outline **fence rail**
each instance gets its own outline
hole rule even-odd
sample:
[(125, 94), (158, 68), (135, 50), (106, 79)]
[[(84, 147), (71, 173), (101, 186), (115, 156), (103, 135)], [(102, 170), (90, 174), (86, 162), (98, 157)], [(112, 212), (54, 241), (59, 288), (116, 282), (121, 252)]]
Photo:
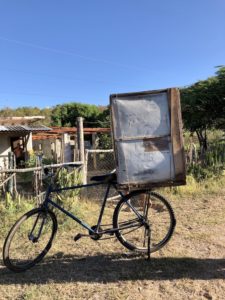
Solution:
[(82, 166), (83, 164), (83, 162), (79, 161), (77, 162), (72, 162), (66, 163), (54, 164), (46, 165), (35, 167), (30, 168), (16, 169), (6, 169), (0, 170), (0, 173), (24, 173), (34, 171), (39, 171), (45, 168), (57, 168), (65, 166)]
[[(93, 149), (91, 150), (86, 150), (85, 155), (85, 162), (80, 161), (64, 163), (53, 164), (45, 165), (38, 165), (35, 167), (20, 169), (12, 168), (8, 168), (0, 169), (0, 176), (3, 176), (0, 182), (0, 189), (5, 193), (6, 191), (15, 192), (17, 195), (17, 189), (22, 195), (25, 190), (25, 194), (34, 196), (37, 200), (42, 198), (44, 194), (42, 181), (43, 173), (44, 168), (50, 168), (52, 169), (69, 166), (74, 167), (80, 167), (79, 171), (82, 170), (81, 176), (83, 184), (89, 182), (91, 177), (97, 175), (101, 175), (110, 172), (115, 169), (114, 149)], [(99, 187), (91, 192), (93, 199), (101, 199), (100, 195), (104, 189), (104, 185), (103, 187)], [(112, 199), (118, 199), (113, 192), (109, 194)], [(24, 174), (29, 172), (33, 172), (33, 176), (27, 176)], [(8, 186), (12, 186), (10, 190), (8, 190)]]
[[(23, 191), (26, 191), (26, 194), (32, 196), (36, 197), (38, 203), (40, 203), (39, 199), (40, 200), (44, 194), (43, 189), (43, 172), (44, 168), (49, 168), (53, 169), (63, 167), (72, 167), (83, 168), (84, 163), (80, 161), (75, 162), (61, 163), (57, 164), (53, 164), (38, 166), (30, 168), (20, 169), (16, 169), (12, 168), (0, 170), (0, 190), (4, 194), (8, 192), (10, 194), (14, 197), (18, 195), (19, 189), (23, 195)], [(32, 172), (34, 174), (28, 178), (29, 184), (28, 187), (25, 179), (21, 180), (22, 174), (28, 173)], [(17, 178), (20, 174), (21, 176)]]
[(0, 187), (7, 183), (7, 182), (15, 176), (15, 174), (11, 174), (10, 176), (3, 180), (5, 181), (1, 182), (0, 183)]

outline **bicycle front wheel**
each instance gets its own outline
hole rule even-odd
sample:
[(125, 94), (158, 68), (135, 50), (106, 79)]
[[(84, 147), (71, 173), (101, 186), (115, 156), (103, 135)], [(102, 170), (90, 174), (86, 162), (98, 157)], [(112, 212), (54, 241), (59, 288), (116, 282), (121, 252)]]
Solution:
[(32, 210), (28, 212), (19, 219), (14, 225), (10, 231), (5, 241), (3, 249), (3, 260), (5, 265), (11, 270), (15, 272), (21, 272), (26, 270), (32, 267), (42, 259), (47, 253), (51, 247), (53, 239), (56, 233), (57, 229), (57, 220), (54, 213), (50, 211), (39, 208)]
[(156, 251), (163, 247), (169, 240), (173, 233), (176, 223), (175, 217), (172, 208), (166, 199), (157, 193), (148, 191), (136, 191), (131, 193), (121, 200), (116, 206), (113, 218), (113, 227), (118, 229), (115, 233), (118, 239), (124, 246), (130, 250), (147, 253), (148, 249), (148, 234), (146, 224), (148, 224), (150, 228), (150, 251), (151, 253)]

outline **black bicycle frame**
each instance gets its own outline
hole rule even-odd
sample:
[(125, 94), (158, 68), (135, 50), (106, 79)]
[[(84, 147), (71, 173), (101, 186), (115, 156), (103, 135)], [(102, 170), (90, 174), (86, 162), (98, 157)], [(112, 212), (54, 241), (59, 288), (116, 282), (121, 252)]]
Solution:
[[(97, 183), (79, 185), (54, 189), (53, 190), (51, 185), (50, 185), (47, 191), (45, 199), (42, 205), (45, 209), (48, 209), (48, 205), (50, 204), (54, 207), (55, 207), (78, 223), (83, 227), (89, 231), (89, 232), (94, 234), (98, 233), (101, 223), (106, 203), (111, 186), (115, 187), (114, 188), (122, 198), (124, 196), (121, 192), (116, 189), (116, 185), (112, 183), (108, 183), (106, 190), (106, 191), (102, 205), (100, 211), (97, 224), (96, 229), (91, 228), (90, 226), (74, 215), (65, 209), (55, 202), (51, 200), (50, 195), (50, 194), (55, 192), (58, 193), (64, 191), (78, 189), (88, 187), (96, 186), (104, 184), (103, 182), (99, 182)], [(115, 231), (115, 229), (110, 229), (101, 231), (101, 233), (111, 233)]]

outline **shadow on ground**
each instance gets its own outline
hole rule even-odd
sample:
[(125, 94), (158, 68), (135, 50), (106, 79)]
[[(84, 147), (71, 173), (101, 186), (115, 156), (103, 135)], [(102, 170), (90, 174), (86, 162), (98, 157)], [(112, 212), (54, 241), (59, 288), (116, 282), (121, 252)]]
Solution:
[(98, 255), (87, 257), (65, 255), (58, 253), (51, 257), (47, 257), (43, 262), (28, 271), (21, 273), (14, 273), (3, 267), (0, 270), (0, 284), (44, 284), (50, 281), (59, 283), (68, 282), (97, 282), (101, 283), (131, 280), (172, 280), (185, 278), (197, 280), (198, 279), (204, 280), (217, 279), (225, 279), (225, 259), (209, 259), (187, 258), (153, 258), (149, 261), (142, 257), (133, 255), (123, 255), (119, 254), (107, 255)]

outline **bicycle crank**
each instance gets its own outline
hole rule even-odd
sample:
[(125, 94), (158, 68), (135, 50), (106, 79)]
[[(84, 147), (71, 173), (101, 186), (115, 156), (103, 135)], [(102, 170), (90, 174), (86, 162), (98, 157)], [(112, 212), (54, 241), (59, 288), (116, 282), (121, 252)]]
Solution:
[[(102, 234), (100, 233), (102, 230), (102, 229), (100, 226), (99, 229), (100, 232), (94, 232), (93, 234), (93, 232), (89, 230), (89, 234), (92, 239), (95, 240), (99, 240), (102, 236)], [(95, 225), (90, 228), (95, 231), (97, 229), (97, 225)]]

